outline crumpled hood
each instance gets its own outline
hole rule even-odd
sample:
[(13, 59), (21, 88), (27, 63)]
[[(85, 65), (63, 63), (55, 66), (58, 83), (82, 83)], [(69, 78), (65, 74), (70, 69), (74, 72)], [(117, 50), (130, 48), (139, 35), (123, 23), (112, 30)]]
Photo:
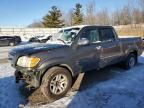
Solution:
[(46, 51), (59, 48), (66, 47), (66, 45), (58, 44), (52, 44), (38, 43), (32, 43), (34, 44), (30, 44), (17, 46), (10, 51), (10, 54), (12, 52), (22, 54), (22, 53), (29, 54), (35, 53), (43, 51)]

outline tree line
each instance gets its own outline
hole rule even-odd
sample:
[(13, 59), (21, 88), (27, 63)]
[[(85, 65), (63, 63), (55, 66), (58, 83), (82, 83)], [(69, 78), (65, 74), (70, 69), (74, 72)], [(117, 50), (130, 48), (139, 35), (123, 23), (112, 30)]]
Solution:
[(133, 6), (130, 2), (126, 5), (125, 5), (120, 9), (116, 9), (115, 11), (111, 12), (107, 9), (106, 8), (98, 11), (97, 9), (96, 11), (96, 4), (94, 0), (90, 0), (86, 5), (86, 10), (87, 11), (83, 12), (83, 6), (79, 3), (76, 4), (74, 8), (70, 10), (66, 13), (64, 13), (56, 6), (52, 6), (50, 10), (48, 12), (42, 19), (43, 20), (34, 22), (27, 27), (43, 27), (54, 28), (58, 28), (66, 26), (70, 26), (83, 24), (96, 25), (114, 25), (112, 26), (119, 25), (138, 24), (144, 24), (144, 0), (137, 0), (137, 5), (139, 6)]

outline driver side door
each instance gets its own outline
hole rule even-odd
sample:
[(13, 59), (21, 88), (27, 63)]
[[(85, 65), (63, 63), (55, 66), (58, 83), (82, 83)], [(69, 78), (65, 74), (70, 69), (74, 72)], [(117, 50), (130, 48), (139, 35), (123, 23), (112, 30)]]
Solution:
[(81, 68), (83, 71), (87, 71), (92, 70), (97, 68), (99, 64), (99, 61), (101, 49), (98, 48), (98, 47), (100, 43), (98, 42), (99, 40), (99, 33), (97, 28), (95, 27), (90, 27), (86, 28), (84, 29), (86, 30), (82, 30), (84, 31), (80, 34), (79, 39), (80, 41), (83, 38), (87, 39), (89, 42), (89, 44), (83, 45), (78, 45), (78, 46), (75, 51), (75, 58), (77, 63)]

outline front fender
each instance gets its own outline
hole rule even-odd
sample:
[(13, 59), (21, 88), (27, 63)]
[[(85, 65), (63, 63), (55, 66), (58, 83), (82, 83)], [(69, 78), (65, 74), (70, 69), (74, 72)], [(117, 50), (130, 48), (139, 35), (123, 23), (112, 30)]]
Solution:
[(43, 70), (43, 73), (41, 74), (43, 74), (49, 69), (54, 66), (59, 66), (67, 68), (71, 73), (73, 77), (77, 75), (81, 72), (81, 68), (73, 61), (66, 59), (62, 57), (56, 57), (58, 58), (54, 58), (46, 60), (40, 63), (39, 68), (38, 66), (38, 70)]

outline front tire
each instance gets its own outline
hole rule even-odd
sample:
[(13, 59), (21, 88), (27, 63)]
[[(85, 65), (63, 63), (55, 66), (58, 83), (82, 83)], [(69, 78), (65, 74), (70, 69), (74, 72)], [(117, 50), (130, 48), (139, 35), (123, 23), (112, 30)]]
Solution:
[(72, 83), (72, 77), (70, 73), (67, 69), (60, 67), (54, 67), (50, 69), (49, 69), (45, 74), (42, 79), (42, 81), (41, 90), (44, 95), (48, 100), (50, 102), (52, 102), (61, 98), (64, 97), (71, 87)]
[(134, 53), (130, 53), (127, 58), (125, 62), (125, 67), (126, 69), (130, 69), (134, 67), (136, 65), (137, 61), (137, 57)]

